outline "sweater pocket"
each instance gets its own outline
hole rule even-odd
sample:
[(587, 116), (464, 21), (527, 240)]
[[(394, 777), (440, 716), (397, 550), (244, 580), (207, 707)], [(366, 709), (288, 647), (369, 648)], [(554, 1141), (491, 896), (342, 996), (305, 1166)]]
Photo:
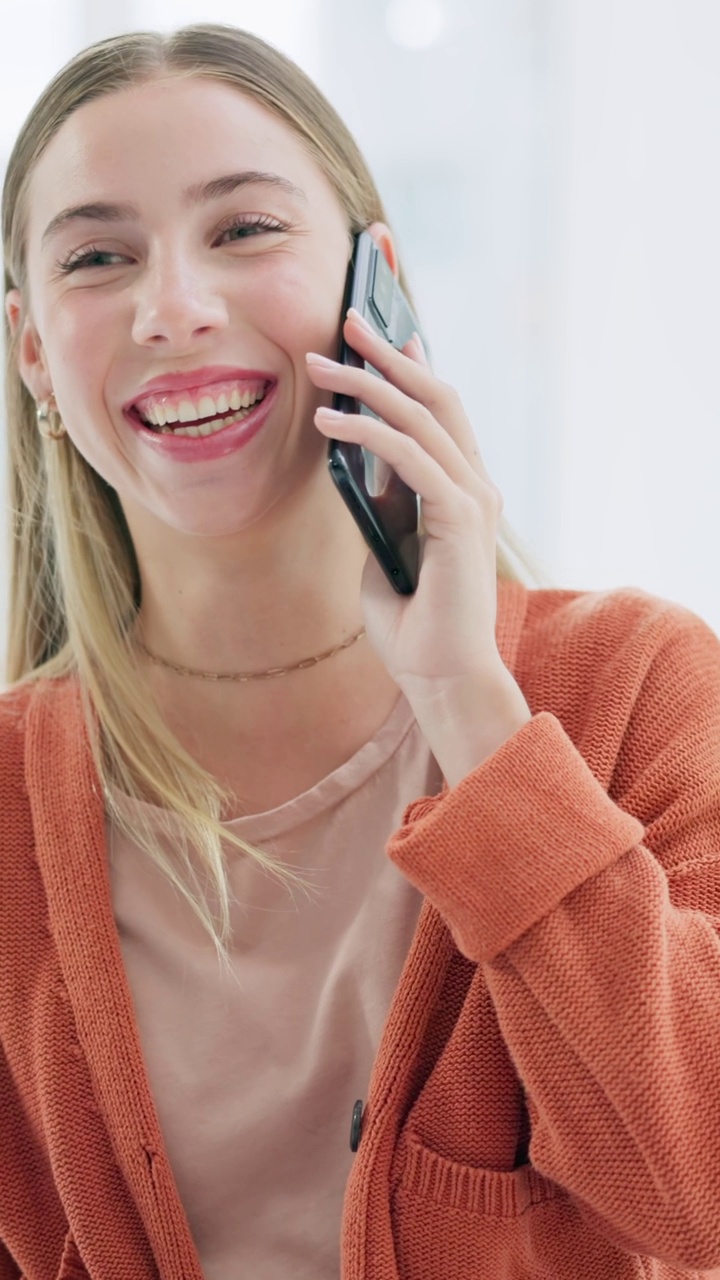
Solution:
[(508, 1172), (469, 1166), (437, 1154), (419, 1141), (417, 1135), (407, 1130), (400, 1139), (393, 1168), (391, 1216), (398, 1280), (626, 1280), (670, 1280), (681, 1273), (624, 1252), (590, 1229), (566, 1192), (527, 1163)]
[(499, 1171), (468, 1166), (439, 1155), (422, 1143), (410, 1132), (406, 1137), (395, 1182), (395, 1194), (402, 1193), (408, 1198), (436, 1204), (448, 1210), (483, 1217), (510, 1219), (519, 1217), (534, 1205), (541, 1205), (561, 1194), (561, 1189), (528, 1164), (510, 1171)]

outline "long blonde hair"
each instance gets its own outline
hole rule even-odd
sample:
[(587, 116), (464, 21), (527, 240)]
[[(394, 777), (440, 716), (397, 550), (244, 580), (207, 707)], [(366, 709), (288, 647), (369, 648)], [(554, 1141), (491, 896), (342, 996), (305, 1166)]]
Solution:
[[(140, 602), (141, 585), (133, 545), (117, 494), (84, 459), (67, 437), (58, 445), (44, 442), (36, 428), (35, 403), (19, 376), (15, 337), (8, 330), (6, 380), (12, 522), (8, 671), (9, 682), (66, 676), (77, 678), (82, 693), (89, 739), (111, 816), (135, 839), (186, 899), (212, 939), (221, 958), (227, 959), (230, 936), (230, 899), (222, 845), (232, 845), (287, 882), (302, 883), (300, 877), (226, 829), (219, 819), (230, 798), (179, 744), (139, 680), (131, 633)], [(99, 42), (73, 58), (50, 83), (27, 118), (10, 158), (3, 193), (3, 235), (6, 291), (18, 287), (27, 307), (25, 235), (29, 181), (39, 157), (64, 121), (83, 104), (162, 75), (197, 76), (227, 82), (271, 110), (293, 129), (332, 184), (352, 233), (387, 217), (368, 168), (350, 133), (318, 89), (295, 64), (256, 36), (226, 25), (189, 25), (171, 35), (134, 32)], [(158, 829), (142, 816), (130, 823), (114, 798), (115, 791), (152, 803), (171, 818), (173, 837), (172, 856), (158, 836)], [(523, 568), (524, 555), (505, 525), (498, 549), (498, 574), (518, 578), (512, 558)], [(204, 872), (205, 889), (196, 866)]]

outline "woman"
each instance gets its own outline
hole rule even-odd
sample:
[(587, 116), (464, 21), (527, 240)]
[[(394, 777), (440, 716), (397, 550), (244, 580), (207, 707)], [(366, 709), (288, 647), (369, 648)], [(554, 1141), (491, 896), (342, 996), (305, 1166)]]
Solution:
[[(200, 1278), (452, 1280), (696, 1275), (720, 1263), (720, 942), (720, 652), (716, 638), (693, 615), (640, 594), (527, 590), (498, 551), (500, 503), (456, 394), (434, 377), (417, 338), (395, 353), (341, 307), (353, 234), (367, 227), (397, 274), (396, 250), (371, 178), (345, 127), (300, 70), (253, 36), (209, 26), (109, 40), (81, 54), (57, 76), (28, 117), (10, 162), (4, 192), (9, 425), (15, 524), (9, 679), (0, 707), (2, 835), (0, 869), (0, 1276), (5, 1280)], [(421, 495), (425, 533), (419, 587), (409, 598), (390, 589), (327, 476), (327, 437), (365, 444)], [(341, 334), (386, 380), (335, 363)], [(332, 393), (354, 394), (378, 416), (332, 416)]]

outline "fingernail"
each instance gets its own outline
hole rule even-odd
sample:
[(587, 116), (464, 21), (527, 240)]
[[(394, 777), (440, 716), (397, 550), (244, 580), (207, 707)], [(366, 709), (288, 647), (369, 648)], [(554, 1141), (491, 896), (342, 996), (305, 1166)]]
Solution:
[(319, 407), (315, 412), (315, 417), (321, 417), (330, 420), (336, 420), (344, 418), (346, 416), (343, 412), (327, 407)]
[(306, 363), (311, 364), (315, 364), (327, 367), (335, 367), (336, 362), (315, 352), (308, 352), (306, 355)]
[(427, 356), (423, 342), (418, 332), (414, 331), (412, 338), (416, 348), (422, 359), (425, 364), (428, 364)]
[(352, 319), (358, 323), (367, 331), (375, 336), (375, 331), (370, 323), (363, 317), (361, 313), (354, 308), (350, 308), (347, 313), (348, 318)]

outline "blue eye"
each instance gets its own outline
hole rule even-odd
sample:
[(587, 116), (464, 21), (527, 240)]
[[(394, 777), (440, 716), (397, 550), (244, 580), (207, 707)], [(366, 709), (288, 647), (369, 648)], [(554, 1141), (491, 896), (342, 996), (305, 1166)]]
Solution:
[(266, 215), (252, 218), (243, 217), (235, 220), (221, 232), (221, 237), (228, 236), (235, 232), (241, 232), (245, 234), (231, 237), (235, 239), (246, 239), (257, 235), (262, 232), (281, 232), (289, 230), (289, 225)]
[[(289, 224), (266, 215), (251, 217), (238, 217), (218, 234), (221, 242), (227, 236), (226, 243), (248, 239), (265, 232), (284, 232), (290, 229)], [(79, 254), (73, 254), (67, 259), (56, 264), (58, 270), (64, 275), (82, 268), (99, 268), (114, 266), (128, 260), (124, 255), (93, 246), (89, 246)]]
[(69, 273), (81, 267), (88, 266), (102, 266), (115, 265), (115, 263), (110, 264), (106, 261), (97, 261), (97, 259), (107, 259), (111, 258), (124, 260), (123, 255), (98, 249), (91, 246), (80, 254), (72, 256), (65, 261), (57, 264), (59, 270), (64, 273)]

